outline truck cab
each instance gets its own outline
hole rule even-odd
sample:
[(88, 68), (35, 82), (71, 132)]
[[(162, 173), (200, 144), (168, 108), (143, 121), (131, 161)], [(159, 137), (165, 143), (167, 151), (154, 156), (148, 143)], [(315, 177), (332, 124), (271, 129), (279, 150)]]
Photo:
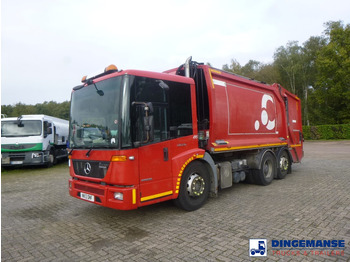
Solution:
[(2, 166), (43, 165), (52, 166), (58, 158), (67, 157), (66, 144), (68, 137), (68, 121), (44, 115), (22, 115), (18, 117), (3, 118), (1, 122), (1, 134), (2, 138), (1, 149), (2, 156), (1, 161)]
[(178, 177), (174, 177), (173, 173), (179, 173), (186, 160), (197, 154), (203, 155), (204, 150), (198, 149), (196, 105), (193, 101), (195, 97), (194, 81), (189, 78), (160, 73), (132, 70), (114, 71), (112, 73), (89, 80), (83, 85), (73, 89), (71, 102), (70, 135), (70, 171), (72, 178), (70, 182), (70, 194), (75, 197), (86, 199), (93, 195), (93, 202), (99, 204), (120, 209), (130, 209), (172, 198), (179, 188), (173, 185), (179, 184)]

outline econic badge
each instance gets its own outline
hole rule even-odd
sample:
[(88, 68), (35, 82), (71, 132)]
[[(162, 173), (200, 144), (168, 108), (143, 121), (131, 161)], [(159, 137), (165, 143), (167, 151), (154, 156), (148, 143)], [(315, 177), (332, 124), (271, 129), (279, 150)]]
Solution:
[(267, 256), (267, 240), (265, 239), (250, 239), (249, 242), (249, 255), (252, 257), (260, 257)]

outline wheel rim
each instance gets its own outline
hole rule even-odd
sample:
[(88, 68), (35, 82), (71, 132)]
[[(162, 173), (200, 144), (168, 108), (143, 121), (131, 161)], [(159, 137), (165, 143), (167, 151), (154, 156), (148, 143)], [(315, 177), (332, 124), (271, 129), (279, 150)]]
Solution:
[(285, 171), (287, 171), (289, 166), (289, 163), (288, 158), (284, 155), (282, 155), (280, 159), (280, 168), (282, 172)]
[(205, 189), (205, 182), (203, 178), (199, 175), (195, 173), (191, 175), (190, 175), (188, 180), (187, 183), (187, 191), (189, 195), (190, 196), (194, 197), (198, 197), (202, 195)]
[(272, 176), (273, 172), (273, 168), (272, 161), (268, 160), (264, 162), (263, 171), (263, 172), (265, 178), (270, 178)]
[(49, 161), (52, 165), (54, 162), (54, 158), (53, 154), (50, 153), (49, 157)]

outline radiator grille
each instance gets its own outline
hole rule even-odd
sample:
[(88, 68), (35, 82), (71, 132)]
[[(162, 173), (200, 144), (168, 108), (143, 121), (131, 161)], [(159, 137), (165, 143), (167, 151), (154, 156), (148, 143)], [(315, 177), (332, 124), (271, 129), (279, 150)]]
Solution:
[(4, 149), (16, 150), (23, 149), (27, 149), (37, 146), (37, 144), (8, 144), (6, 145), (1, 145), (1, 148)]
[(96, 178), (104, 178), (106, 174), (109, 167), (110, 162), (98, 161), (89, 161), (77, 160), (73, 160), (73, 166), (75, 174), (81, 176)]

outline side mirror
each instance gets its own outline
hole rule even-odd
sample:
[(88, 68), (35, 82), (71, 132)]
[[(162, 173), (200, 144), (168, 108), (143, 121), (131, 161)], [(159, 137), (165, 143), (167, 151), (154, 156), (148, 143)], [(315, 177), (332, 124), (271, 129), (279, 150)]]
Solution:
[(45, 138), (50, 134), (52, 134), (52, 124), (46, 121), (44, 121), (44, 138)]
[(52, 134), (52, 128), (50, 127), (48, 127), (46, 133), (47, 135)]
[(145, 140), (144, 143), (152, 142), (154, 139), (154, 130), (153, 111), (153, 106), (151, 102), (148, 102), (146, 106), (143, 109), (145, 114), (144, 117), (144, 134), (146, 138), (146, 142)]
[(82, 128), (80, 128), (76, 130), (76, 137), (81, 139), (82, 138), (83, 138), (84, 133), (84, 129)]
[[(141, 114), (142, 112), (143, 131), (139, 130), (137, 131), (142, 132), (142, 138), (144, 138), (144, 140), (140, 142), (144, 144), (147, 143), (152, 142), (154, 139), (154, 129), (153, 110), (153, 106), (151, 102), (133, 102), (132, 105), (139, 105), (142, 109)], [(137, 145), (138, 145), (138, 142), (133, 143)]]

